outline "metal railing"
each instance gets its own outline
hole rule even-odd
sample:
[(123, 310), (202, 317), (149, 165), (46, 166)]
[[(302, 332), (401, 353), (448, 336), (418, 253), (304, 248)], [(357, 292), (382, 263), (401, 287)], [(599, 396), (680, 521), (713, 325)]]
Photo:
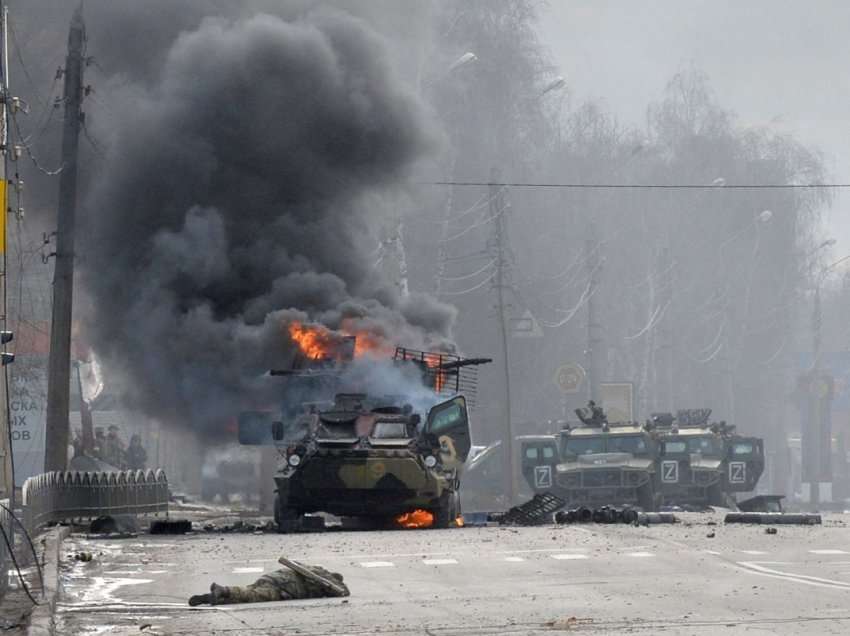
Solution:
[(56, 472), (44, 473), (27, 479), (23, 486), (23, 506), (24, 522), (29, 532), (33, 533), (46, 524), (75, 519), (92, 518), (107, 515), (126, 514), (130, 515), (167, 512), (169, 497), (168, 482), (163, 470), (117, 472)]

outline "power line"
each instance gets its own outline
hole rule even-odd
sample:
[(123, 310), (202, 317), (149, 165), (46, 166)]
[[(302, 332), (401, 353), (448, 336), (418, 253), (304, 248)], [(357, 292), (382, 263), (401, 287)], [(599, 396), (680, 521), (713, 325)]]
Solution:
[(38, 170), (48, 176), (55, 176), (61, 173), (64, 168), (64, 164), (60, 165), (56, 170), (48, 170), (42, 166), (33, 152), (30, 145), (25, 140), (14, 109), (10, 109), (10, 113), (18, 136), (18, 140), (24, 148), (33, 163)]
[(817, 183), (795, 184), (727, 184), (720, 185), (706, 184), (637, 184), (593, 183), (588, 184), (576, 183), (515, 182), (444, 181), (434, 181), (432, 182), (417, 182), (416, 185), (431, 186), (476, 187), (498, 187), (554, 189), (648, 189), (671, 190), (719, 190), (742, 189), (846, 189), (850, 188), (850, 183)]

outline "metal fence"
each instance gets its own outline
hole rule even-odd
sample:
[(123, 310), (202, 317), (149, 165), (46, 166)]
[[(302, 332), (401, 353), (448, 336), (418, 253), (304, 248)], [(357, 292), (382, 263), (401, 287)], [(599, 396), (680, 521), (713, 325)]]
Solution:
[(169, 497), (168, 483), (164, 470), (117, 472), (53, 472), (37, 475), (26, 480), (23, 487), (23, 505), (24, 523), (32, 534), (45, 524), (75, 519), (92, 518), (107, 515), (126, 514), (130, 515), (152, 513), (167, 512)]

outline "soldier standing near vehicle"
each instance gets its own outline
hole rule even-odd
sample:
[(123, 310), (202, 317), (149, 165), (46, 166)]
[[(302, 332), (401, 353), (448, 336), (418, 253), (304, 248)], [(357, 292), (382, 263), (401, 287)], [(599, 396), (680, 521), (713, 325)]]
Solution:
[(301, 572), (295, 571), (289, 566), (262, 576), (252, 584), (244, 587), (238, 586), (222, 586), (215, 583), (210, 584), (210, 593), (190, 597), (188, 604), (192, 607), (205, 604), (216, 605), (246, 603), (269, 602), (298, 599), (329, 597), (348, 596), (349, 592), (343, 581), (343, 575), (331, 572), (319, 566), (303, 566), (294, 564)]
[(99, 427), (95, 429), (95, 434), (94, 443), (92, 451), (93, 456), (104, 461), (107, 461), (107, 457), (106, 453), (107, 443), (106, 437), (103, 428)]
[(126, 465), (125, 456), (126, 452), (122, 441), (118, 435), (118, 428), (115, 424), (108, 427), (108, 433), (106, 437), (105, 460), (114, 466), (123, 469)]
[(142, 470), (145, 468), (147, 459), (147, 454), (141, 443), (141, 437), (137, 434), (133, 434), (131, 438), (130, 444), (126, 452), (128, 470)]

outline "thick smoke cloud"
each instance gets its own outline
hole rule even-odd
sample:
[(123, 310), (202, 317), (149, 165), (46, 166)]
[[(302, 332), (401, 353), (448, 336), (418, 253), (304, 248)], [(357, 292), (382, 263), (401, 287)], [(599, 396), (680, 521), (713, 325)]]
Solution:
[(423, 111), (392, 74), (381, 43), (362, 22), (340, 13), (318, 12), (290, 23), (272, 15), (258, 15), (234, 21), (208, 17), (196, 30), (181, 34), (170, 48), (157, 83), (149, 87), (127, 85), (107, 158), (85, 203), (91, 224), (82, 240), (84, 282), (93, 304), (90, 336), (98, 352), (128, 375), (135, 403), (152, 415), (202, 428), (274, 396), (263, 373), (288, 362), (291, 353), (285, 325), (289, 320), (318, 321), (332, 328), (363, 329), (413, 347), (449, 347), (453, 309), (421, 296), (402, 298), (376, 278), (366, 239), (371, 216), (433, 143)]

